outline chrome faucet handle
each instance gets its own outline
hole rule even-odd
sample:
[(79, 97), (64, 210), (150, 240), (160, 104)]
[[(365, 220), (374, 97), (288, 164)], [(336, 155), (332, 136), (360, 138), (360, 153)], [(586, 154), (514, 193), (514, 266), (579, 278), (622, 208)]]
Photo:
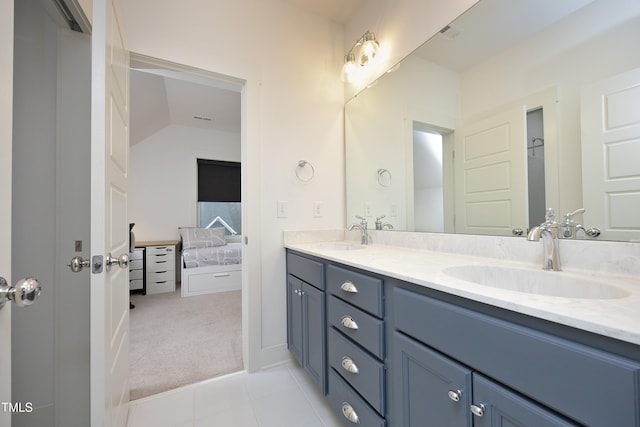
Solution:
[(366, 229), (367, 225), (367, 219), (361, 216), (357, 215), (355, 217), (360, 220), (361, 220), (360, 225)]
[(541, 224), (542, 225), (552, 225), (557, 223), (555, 219), (555, 211), (553, 208), (549, 208), (546, 210), (545, 217), (545, 223)]

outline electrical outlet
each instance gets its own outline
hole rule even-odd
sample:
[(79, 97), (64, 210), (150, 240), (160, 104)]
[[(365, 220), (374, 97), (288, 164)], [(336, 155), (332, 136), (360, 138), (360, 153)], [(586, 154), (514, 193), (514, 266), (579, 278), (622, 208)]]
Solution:
[(313, 204), (313, 213), (314, 217), (322, 217), (324, 212), (323, 202), (321, 201), (314, 201)]
[(280, 200), (281, 201), (277, 201), (277, 218), (288, 218), (288, 201), (284, 201)]
[(397, 217), (397, 205), (395, 204), (391, 204), (390, 209), (390, 216), (393, 217)]
[(366, 217), (370, 217), (372, 214), (372, 206), (371, 202), (365, 202), (364, 209), (364, 216)]

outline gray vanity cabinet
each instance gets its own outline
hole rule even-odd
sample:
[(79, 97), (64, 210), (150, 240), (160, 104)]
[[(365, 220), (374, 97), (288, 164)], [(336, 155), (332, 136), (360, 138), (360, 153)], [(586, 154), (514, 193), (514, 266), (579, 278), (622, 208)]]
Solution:
[(393, 420), (394, 426), (411, 427), (430, 425), (441, 427), (492, 427), (515, 426), (548, 427), (575, 427), (579, 426), (560, 417), (473, 371), (469, 368), (396, 331), (393, 340), (394, 353), (392, 371), (395, 408)]
[(306, 371), (322, 393), (326, 395), (326, 317), (324, 283), (324, 264), (314, 260), (292, 253), (287, 252), (287, 341), (289, 350)]
[[(441, 295), (436, 298), (424, 294), (433, 292), (412, 285), (400, 283), (388, 292), (389, 368), (393, 426), (425, 425), (423, 416), (437, 417), (443, 421), (438, 426), (504, 426), (504, 420), (511, 420), (505, 425), (528, 426), (543, 426), (640, 427), (640, 357), (635, 346), (628, 346), (624, 356), (601, 350), (618, 344), (601, 337), (589, 336), (598, 349), (558, 335), (571, 333), (579, 340), (587, 339), (570, 328), (556, 329), (549, 325), (538, 324), (534, 329), (523, 324), (533, 320), (522, 316), (506, 322), (493, 307), (458, 299), (453, 303), (443, 300), (451, 298)], [(453, 421), (459, 402), (469, 418), (463, 422)], [(414, 408), (419, 403), (429, 408)]]

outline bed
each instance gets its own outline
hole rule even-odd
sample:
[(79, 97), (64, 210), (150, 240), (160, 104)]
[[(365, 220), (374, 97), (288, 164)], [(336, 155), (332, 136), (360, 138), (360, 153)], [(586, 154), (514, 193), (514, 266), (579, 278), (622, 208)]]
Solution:
[(181, 296), (186, 297), (241, 289), (242, 251), (241, 236), (225, 236), (225, 228), (179, 228), (181, 243)]

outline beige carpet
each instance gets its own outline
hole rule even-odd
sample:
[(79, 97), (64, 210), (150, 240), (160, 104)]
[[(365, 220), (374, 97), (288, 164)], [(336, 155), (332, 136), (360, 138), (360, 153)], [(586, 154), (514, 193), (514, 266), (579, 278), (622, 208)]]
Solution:
[(179, 288), (176, 293), (149, 295), (132, 295), (131, 300), (136, 308), (130, 310), (130, 375), (131, 384), (130, 399), (132, 400), (243, 369), (242, 351), (241, 302), (241, 290), (181, 298)]

